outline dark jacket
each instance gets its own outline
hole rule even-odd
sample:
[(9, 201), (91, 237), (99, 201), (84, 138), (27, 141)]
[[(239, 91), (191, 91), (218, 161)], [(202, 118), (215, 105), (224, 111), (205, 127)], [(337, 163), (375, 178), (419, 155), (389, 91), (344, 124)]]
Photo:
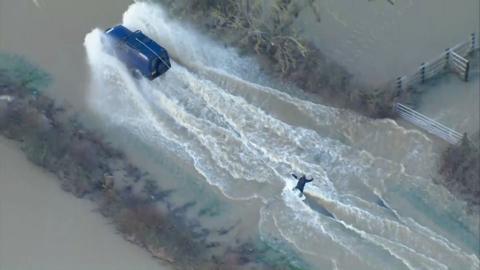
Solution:
[(298, 189), (299, 190), (303, 193), (305, 185), (310, 182), (313, 181), (313, 178), (309, 179), (307, 179), (305, 175), (299, 178), (295, 175), (291, 175), (294, 177), (297, 179), (298, 179), (298, 181), (294, 189)]

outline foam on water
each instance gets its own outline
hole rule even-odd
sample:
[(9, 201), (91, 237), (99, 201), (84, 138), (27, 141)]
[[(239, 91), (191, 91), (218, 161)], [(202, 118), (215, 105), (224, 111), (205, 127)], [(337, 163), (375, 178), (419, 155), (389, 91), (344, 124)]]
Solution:
[[(391, 120), (375, 121), (345, 111), (314, 103), (261, 84), (264, 79), (253, 60), (239, 57), (234, 50), (224, 48), (178, 23), (172, 22), (159, 7), (148, 3), (134, 3), (124, 15), (123, 24), (133, 29), (140, 29), (166, 47), (175, 60), (170, 71), (155, 81), (135, 80), (118, 60), (102, 51), (100, 30), (95, 30), (86, 36), (85, 43), (93, 76), (89, 104), (106, 121), (114, 125), (127, 127), (133, 135), (139, 137), (153, 147), (166, 148), (191, 161), (192, 166), (211, 184), (232, 200), (262, 199), (264, 206), (259, 210), (261, 218), (258, 228), (264, 237), (281, 237), (320, 265), (336, 269), (472, 269), (479, 266), (478, 250), (467, 242), (466, 238), (478, 239), (477, 223), (463, 213), (462, 203), (455, 200), (446, 190), (432, 183), (429, 170), (433, 168), (431, 161), (436, 155), (428, 138), (418, 132), (404, 129)], [(290, 172), (305, 172), (316, 179), (308, 188), (308, 196), (332, 214), (334, 218), (318, 212), (291, 191), (294, 184)], [(418, 201), (402, 195), (406, 192), (413, 193), (432, 209), (433, 217), (426, 216)], [(460, 220), (445, 227), (440, 217)], [(364, 138), (369, 136), (387, 149), (367, 143)], [(294, 116), (304, 117), (305, 121), (296, 120)], [(377, 204), (380, 198), (384, 206)]]

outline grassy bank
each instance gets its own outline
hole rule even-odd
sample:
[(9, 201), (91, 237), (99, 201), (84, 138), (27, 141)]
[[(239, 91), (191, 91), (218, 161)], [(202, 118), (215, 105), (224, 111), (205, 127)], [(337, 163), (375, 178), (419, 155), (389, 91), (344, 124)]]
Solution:
[(173, 15), (189, 22), (230, 46), (238, 48), (242, 52), (257, 56), (262, 67), (273, 76), (293, 83), (306, 91), (320, 95), (334, 105), (351, 109), (369, 116), (379, 118), (394, 116), (392, 110), (394, 102), (401, 101), (408, 104), (412, 96), (411, 91), (398, 91), (388, 85), (381, 88), (373, 88), (359, 83), (347, 70), (325, 55), (309, 41), (301, 37), (294, 23), (300, 12), (300, 3), (312, 6), (312, 10), (318, 11), (311, 1), (285, 0), (274, 0), (270, 1), (252, 0), (227, 1), (219, 0), (194, 0), (190, 1), (156, 0), (166, 6)]
[[(244, 242), (229, 243), (218, 249), (219, 243), (209, 242), (208, 236), (213, 233), (219, 233), (202, 227), (197, 220), (186, 218), (185, 212), (195, 201), (177, 208), (168, 198), (173, 191), (161, 189), (155, 180), (130, 162), (122, 152), (116, 149), (97, 133), (88, 129), (67, 111), (41, 92), (50, 83), (50, 77), (44, 72), (31, 65), (20, 57), (0, 53), (0, 135), (17, 141), (30, 161), (56, 175), (62, 188), (78, 197), (89, 199), (97, 203), (99, 213), (109, 219), (118, 231), (125, 239), (146, 249), (156, 258), (169, 262), (177, 269), (307, 269), (298, 267), (304, 264), (293, 256), (287, 256), (259, 240)], [(220, 234), (228, 234), (230, 230), (222, 230)]]
[(480, 133), (477, 132), (471, 139), (465, 134), (462, 140), (459, 144), (449, 146), (442, 155), (441, 163), (439, 171), (443, 177), (441, 184), (445, 185), (448, 189), (461, 198), (467, 201), (470, 207), (476, 209), (480, 209)]

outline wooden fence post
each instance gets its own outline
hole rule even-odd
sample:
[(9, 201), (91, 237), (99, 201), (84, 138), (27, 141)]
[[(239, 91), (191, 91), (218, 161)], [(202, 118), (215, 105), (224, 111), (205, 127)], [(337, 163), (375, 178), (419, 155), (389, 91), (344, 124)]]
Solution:
[(426, 68), (425, 63), (422, 63), (421, 66), (421, 83), (424, 83), (425, 81), (425, 70)]
[(402, 83), (402, 77), (397, 77), (397, 89), (402, 90), (403, 90)]
[(469, 76), (470, 62), (468, 61), (467, 60), (466, 64), (464, 76), (464, 80), (467, 82), (469, 78)]
[(446, 61), (445, 65), (445, 69), (448, 69), (449, 68), (450, 54), (450, 50), (452, 49), (448, 48), (445, 51), (445, 61)]

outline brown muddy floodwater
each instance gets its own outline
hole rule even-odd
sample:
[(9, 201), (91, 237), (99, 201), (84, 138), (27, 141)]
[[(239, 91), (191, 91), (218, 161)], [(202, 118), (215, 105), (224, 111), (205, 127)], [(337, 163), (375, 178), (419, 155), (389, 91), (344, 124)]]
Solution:
[(64, 269), (81, 270), (85, 269), (108, 270), (127, 270), (136, 269), (140, 270), (163, 269), (168, 269), (152, 258), (143, 249), (124, 240), (112, 230), (112, 226), (94, 210), (94, 204), (86, 200), (76, 199), (69, 194), (60, 189), (56, 177), (31, 164), (19, 150), (17, 144), (0, 137), (0, 270), (47, 270)]
[[(478, 242), (478, 218), (465, 213), (464, 204), (442, 187), (434, 184), (438, 154), (432, 141), (420, 132), (402, 127), (392, 120), (374, 120), (309, 100), (273, 87), (255, 61), (219, 44), (173, 18), (161, 7), (153, 3), (137, 2), (127, 8), (128, 1), (80, 1), (38, 0), (38, 6), (32, 2), (0, 0), (0, 49), (23, 54), (53, 74), (55, 83), (48, 93), (75, 105), (77, 109), (87, 108), (112, 130), (111, 137), (135, 154), (135, 159), (160, 172), (159, 185), (176, 190), (171, 198), (180, 205), (193, 201), (186, 214), (211, 232), (209, 239), (224, 244), (258, 236), (280, 250), (293, 251), (312, 265), (311, 269), (446, 269), (476, 269), (480, 264)], [(476, 22), (471, 10), (477, 2), (464, 0), (459, 7), (448, 1), (399, 1), (392, 7), (385, 1), (324, 1), (314, 1), (320, 7), (321, 23), (314, 26), (310, 7), (305, 7), (298, 22), (308, 35), (318, 38), (320, 48), (344, 64), (350, 64), (352, 72), (368, 80), (381, 81), (410, 67), (418, 57), (443, 48), (466, 35), (456, 30)], [(94, 27), (104, 28), (120, 21), (129, 28), (141, 30), (167, 48), (172, 58), (172, 68), (162, 77), (153, 81), (132, 78), (120, 61), (104, 52), (101, 45), (101, 32)], [(438, 32), (421, 45), (421, 50), (406, 45), (426, 36), (435, 14), (447, 12), (454, 18), (434, 19), (440, 26), (456, 34), (445, 38)], [(306, 191), (307, 197), (304, 201), (291, 191), (294, 183), (291, 173), (303, 173), (315, 178)], [(232, 227), (232, 232), (222, 236), (216, 232)], [(425, 25), (421, 29), (415, 27), (422, 21)], [(403, 58), (406, 51), (414, 54)], [(18, 190), (17, 197), (26, 195)]]
[[(303, 34), (310, 39), (325, 53), (342, 64), (354, 74), (366, 81), (372, 83), (378, 83), (395, 78), (405, 73), (410, 72), (419, 65), (443, 52), (446, 48), (451, 47), (469, 38), (470, 34), (480, 30), (479, 1), (475, 0), (426, 0), (422, 1), (406, 0), (395, 1), (379, 0), (363, 1), (347, 0), (343, 1), (331, 0), (314, 0), (305, 2), (313, 2), (313, 8), (305, 8), (299, 16), (298, 23), (300, 28), (304, 30)], [(315, 8), (321, 21), (316, 20)]]
[[(93, 269), (103, 270), (158, 269), (167, 269), (140, 248), (127, 242), (114, 232), (113, 227), (98, 214), (93, 212), (95, 206), (87, 201), (77, 199), (61, 190), (54, 176), (46, 173), (28, 162), (15, 144), (0, 138), (0, 270)], [(80, 1), (44, 0), (31, 1), (23, 0), (0, 0), (0, 51), (25, 55), (27, 60), (33, 62), (54, 76), (53, 85), (46, 92), (60, 101), (65, 100), (77, 110), (82, 110), (88, 82), (83, 44), (84, 35), (96, 26), (107, 27), (120, 21), (123, 12), (131, 1), (127, 0), (113, 1), (98, 1), (92, 0)]]
[[(395, 1), (379, 0), (364, 1), (350, 0), (343, 1), (333, 0), (299, 1), (311, 4), (312, 8), (304, 8), (296, 22), (305, 37), (313, 41), (325, 53), (340, 63), (361, 80), (373, 85), (378, 85), (415, 71), (422, 62), (426, 62), (442, 53), (446, 49), (469, 39), (472, 32), (480, 36), (480, 2), (476, 0), (426, 0), (422, 1), (406, 0)], [(473, 71), (471, 82), (465, 83), (451, 76), (422, 88), (427, 94), (423, 96), (417, 109), (421, 112), (461, 132), (473, 133), (478, 131), (479, 125), (480, 89), (478, 72)]]
[(51, 0), (0, 0), (0, 50), (27, 56), (25, 57), (54, 76), (54, 83), (47, 91), (59, 101), (66, 100), (77, 109), (83, 109), (85, 93), (88, 85), (87, 71), (85, 61), (85, 51), (83, 47), (83, 41), (86, 34), (96, 27), (106, 28), (120, 22), (122, 14), (132, 1), (128, 0), (120, 0), (116, 1), (102, 0), (98, 1), (92, 0), (73, 1)]

